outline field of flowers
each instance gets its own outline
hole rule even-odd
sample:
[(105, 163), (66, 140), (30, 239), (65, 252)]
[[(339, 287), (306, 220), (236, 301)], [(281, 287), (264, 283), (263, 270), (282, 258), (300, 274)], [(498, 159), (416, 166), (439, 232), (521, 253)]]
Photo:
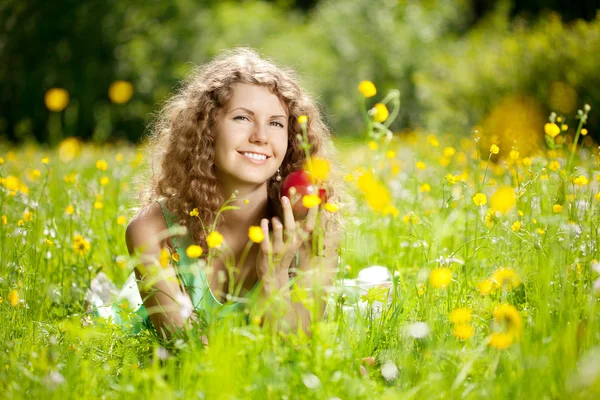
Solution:
[(583, 139), (589, 106), (582, 107), (577, 116), (551, 114), (527, 153), (517, 148), (502, 148), (479, 129), (463, 136), (418, 131), (393, 134), (387, 129), (398, 112), (399, 98), (395, 90), (381, 98), (369, 81), (359, 85), (365, 104), (366, 140), (362, 143), (337, 142), (346, 183), (357, 204), (352, 214), (340, 207), (346, 221), (338, 282), (356, 277), (362, 268), (377, 265), (389, 268), (391, 280), (382, 286), (355, 288), (339, 284), (330, 292), (327, 319), (312, 323), (311, 335), (264, 330), (255, 319), (241, 325), (236, 318), (226, 318), (207, 327), (208, 347), (197, 336), (164, 344), (147, 331), (132, 332), (133, 308), (126, 300), (113, 305), (119, 325), (89, 313), (84, 298), (92, 280), (101, 272), (121, 287), (133, 269), (124, 241), (125, 228), (133, 213), (137, 189), (132, 178), (143, 159), (142, 151), (130, 145), (93, 146), (68, 137), (55, 150), (33, 146), (0, 149), (0, 344), (0, 388), (4, 398), (226, 398), (230, 399), (469, 398), (596, 398), (600, 393), (600, 256), (598, 241), (600, 221), (600, 161), (596, 145)]

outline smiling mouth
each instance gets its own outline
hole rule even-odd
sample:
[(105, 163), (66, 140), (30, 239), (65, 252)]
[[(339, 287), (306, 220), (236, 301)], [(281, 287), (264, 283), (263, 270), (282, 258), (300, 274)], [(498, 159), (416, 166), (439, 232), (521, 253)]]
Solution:
[(245, 158), (258, 163), (261, 163), (265, 161), (271, 157), (268, 156), (254, 153), (246, 152), (237, 152)]

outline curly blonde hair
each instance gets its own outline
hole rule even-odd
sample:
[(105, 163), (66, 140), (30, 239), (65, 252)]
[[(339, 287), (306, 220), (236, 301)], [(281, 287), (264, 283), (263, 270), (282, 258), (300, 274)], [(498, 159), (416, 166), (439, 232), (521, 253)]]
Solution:
[[(194, 68), (176, 93), (166, 101), (151, 128), (146, 157), (146, 171), (139, 176), (143, 186), (139, 199), (142, 207), (164, 197), (164, 205), (175, 217), (179, 224), (186, 227), (194, 242), (206, 248), (205, 232), (203, 228), (212, 225), (224, 201), (215, 172), (214, 157), (215, 134), (213, 129), (219, 109), (225, 106), (232, 97), (234, 83), (245, 83), (265, 86), (286, 105), (289, 113), (288, 130), (288, 148), (280, 169), (282, 177), (302, 167), (307, 156), (297, 137), (302, 131), (297, 119), (301, 114), (308, 117), (307, 137), (311, 146), (309, 155), (326, 159), (330, 162), (332, 173), (329, 190), (329, 198), (339, 202), (342, 182), (336, 172), (339, 168), (333, 158), (335, 151), (329, 130), (321, 118), (320, 112), (313, 100), (299, 86), (294, 72), (277, 66), (272, 62), (263, 58), (254, 50), (243, 47), (224, 52), (203, 66)], [(279, 194), (280, 183), (273, 176), (268, 181), (268, 191), (269, 217), (282, 215)], [(188, 214), (193, 208), (198, 208), (199, 218), (192, 217)], [(332, 220), (341, 228), (341, 218), (336, 215)]]

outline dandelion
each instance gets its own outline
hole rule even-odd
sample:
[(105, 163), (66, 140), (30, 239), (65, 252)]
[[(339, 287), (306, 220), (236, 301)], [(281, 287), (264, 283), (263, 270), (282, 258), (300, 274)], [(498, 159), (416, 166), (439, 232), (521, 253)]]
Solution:
[(319, 196), (315, 194), (311, 194), (309, 195), (304, 195), (302, 199), (302, 204), (307, 208), (312, 208), (318, 206), (321, 202), (321, 200)]
[(382, 210), (382, 213), (384, 216), (391, 215), (394, 217), (397, 217), (399, 213), (398, 209), (396, 207), (389, 205)]
[(478, 193), (474, 195), (472, 199), (475, 205), (480, 206), (482, 206), (486, 204), (487, 202), (487, 198), (485, 194), (481, 193)]
[(566, 124), (562, 124), (561, 127), (562, 130), (564, 131), (568, 130), (568, 125)]
[(443, 152), (444, 156), (449, 158), (453, 156), (455, 154), (456, 150), (452, 147), (447, 147), (443, 149)]
[(501, 304), (496, 306), (493, 312), (493, 317), (494, 321), (502, 326), (505, 333), (513, 335), (517, 338), (521, 337), (522, 331), (522, 318), (519, 312), (513, 305), (509, 304)]
[(496, 144), (492, 144), (490, 148), (490, 153), (495, 155), (499, 153), (500, 149)]
[(559, 170), (560, 170), (561, 167), (559, 162), (557, 161), (552, 161), (548, 164), (548, 168), (552, 171), (555, 172)]
[(511, 150), (509, 154), (510, 158), (515, 161), (519, 159), (520, 154), (519, 151), (515, 150)]
[(410, 212), (403, 217), (403, 221), (405, 224), (414, 223), (412, 224), (417, 224), (420, 220), (413, 212)]
[(499, 211), (500, 213), (505, 214), (509, 211), (515, 206), (516, 202), (516, 197), (515, 192), (513, 188), (509, 186), (503, 186), (498, 188), (491, 198), (490, 203), (491, 207)]
[(73, 214), (75, 210), (73, 206), (72, 205), (68, 205), (65, 210), (66, 213), (70, 215), (72, 215)]
[(26, 222), (28, 222), (32, 220), (33, 218), (33, 212), (28, 211), (30, 210), (25, 210), (23, 213), (23, 220)]
[(455, 184), (457, 183), (459, 179), (455, 176), (451, 174), (447, 174), (445, 177), (447, 181), (451, 184)]
[(588, 184), (588, 180), (586, 176), (581, 175), (579, 176), (573, 180), (573, 183), (578, 186), (582, 187), (587, 185)]
[(194, 208), (193, 210), (189, 212), (189, 215), (193, 217), (195, 217), (199, 216), (199, 213), (198, 208)]
[(206, 240), (208, 247), (213, 248), (217, 248), (221, 246), (223, 242), (224, 238), (220, 233), (216, 231), (212, 231), (207, 237)]
[(105, 176), (100, 179), (100, 184), (103, 186), (105, 186), (109, 184), (110, 180), (108, 177)]
[(108, 90), (108, 94), (111, 101), (116, 104), (124, 104), (128, 102), (132, 98), (134, 90), (133, 86), (130, 82), (122, 80), (117, 80), (110, 85)]
[(186, 255), (190, 258), (198, 258), (203, 254), (203, 250), (201, 246), (195, 245), (191, 245), (187, 247), (186, 251)]
[(507, 267), (501, 267), (494, 271), (491, 277), (492, 282), (498, 287), (508, 291), (520, 285), (520, 280), (516, 272), (513, 268)]
[(416, 164), (416, 168), (420, 170), (422, 170), (426, 169), (426, 164), (424, 162), (420, 161), (419, 160)]
[(371, 150), (376, 150), (378, 147), (377, 143), (374, 141), (369, 141), (368, 145)]
[(84, 238), (80, 235), (75, 235), (74, 240), (73, 248), (77, 254), (82, 255), (84, 255), (89, 251), (90, 247), (90, 243)]
[(124, 225), (127, 221), (126, 217), (122, 215), (117, 217), (117, 221), (116, 221), (118, 225)]
[(512, 224), (511, 228), (513, 232), (517, 232), (521, 230), (522, 226), (522, 223), (520, 221), (516, 221)]
[(6, 215), (2, 215), (1, 219), (2, 223), (2, 225), (7, 225), (8, 221), (7, 217)]
[(552, 138), (554, 138), (559, 135), (561, 131), (559, 127), (554, 123), (546, 123), (544, 126), (544, 130), (546, 134)]
[(453, 327), (453, 331), (452, 332), (455, 337), (460, 340), (466, 340), (470, 338), (474, 335), (474, 329), (472, 325), (467, 323), (463, 323), (465, 324), (458, 324)]
[(437, 268), (432, 271), (429, 277), (429, 281), (430, 285), (436, 288), (446, 288), (451, 282), (453, 275), (451, 269), (446, 267)]
[(541, 228), (537, 228), (537, 230), (536, 230), (538, 234), (543, 235), (545, 234), (545, 230)]
[(115, 160), (119, 162), (120, 162), (123, 160), (123, 156), (122, 153), (117, 153), (115, 157)]
[(580, 133), (582, 134), (580, 135), (586, 136), (588, 134), (588, 130), (586, 128), (582, 128), (584, 129), (581, 129)]
[(48, 157), (43, 157), (41, 160), (42, 164), (47, 165), (50, 161)]
[(330, 167), (329, 163), (326, 159), (320, 158), (315, 157), (310, 159), (310, 165), (308, 162), (304, 164), (304, 170), (310, 172), (313, 177), (320, 181), (324, 181), (328, 179), (330, 172)]
[(389, 116), (389, 112), (387, 108), (384, 104), (378, 103), (376, 103), (370, 112), (372, 114), (373, 118), (376, 122), (383, 122), (387, 120)]
[(430, 145), (434, 147), (439, 147), (439, 142), (436, 136), (432, 134), (431, 134), (427, 136), (427, 140)]
[(524, 157), (522, 160), (524, 166), (531, 166), (532, 164), (532, 162), (531, 158), (527, 157)]
[(24, 221), (20, 219), (17, 221), (17, 226), (20, 227), (22, 227), (24, 225)]
[(563, 209), (563, 206), (559, 204), (554, 204), (552, 208), (554, 213), (561, 213)]
[(97, 201), (94, 202), (94, 209), (103, 209), (104, 207), (104, 205), (102, 201), (97, 200)]
[(393, 150), (388, 150), (386, 153), (386, 157), (390, 159), (391, 159), (395, 158), (396, 154)]
[(489, 209), (485, 216), (484, 221), (485, 222), (487, 227), (490, 228), (492, 227), (493, 223), (497, 220), (496, 215), (497, 209), (496, 211), (493, 207)]
[(307, 124), (308, 120), (308, 117), (305, 115), (300, 115), (297, 120), (299, 124), (303, 125)]
[(596, 201), (600, 202), (600, 192), (596, 193), (594, 197)]
[(79, 140), (73, 137), (70, 137), (63, 140), (59, 145), (59, 157), (61, 161), (66, 163), (71, 161), (77, 156), (78, 156), (81, 150), (81, 144)]
[(484, 279), (484, 280), (478, 283), (477, 288), (480, 294), (480, 295), (485, 296), (490, 294), (494, 289), (494, 284), (492, 280), (490, 279)]
[(172, 260), (178, 263), (180, 260), (180, 255), (176, 252), (171, 255)]
[(365, 80), (360, 82), (358, 88), (360, 92), (365, 98), (369, 98), (375, 96), (377, 92), (375, 86), (371, 81), (367, 81)]
[(259, 226), (250, 226), (248, 232), (248, 236), (251, 241), (255, 243), (261, 243), (264, 239), (265, 238), (264, 233), (261, 227)]
[(419, 186), (419, 192), (423, 193), (426, 192), (430, 192), (431, 190), (431, 188), (429, 184), (425, 183)]
[(470, 321), (472, 317), (470, 309), (465, 307), (461, 307), (453, 310), (450, 315), (450, 322), (454, 324), (462, 324), (466, 323)]
[(65, 109), (69, 103), (69, 93), (65, 89), (61, 88), (53, 88), (48, 90), (45, 94), (44, 98), (44, 102), (49, 111), (55, 112), (59, 112)]
[(327, 202), (324, 207), (327, 212), (334, 213), (338, 212), (339, 208), (339, 205), (335, 203), (333, 203)]
[(101, 159), (96, 162), (96, 168), (101, 171), (106, 171), (108, 167), (108, 163), (103, 159)]
[(14, 289), (8, 294), (7, 298), (8, 302), (13, 306), (16, 306), (19, 302), (19, 295), (17, 290), (15, 289)]

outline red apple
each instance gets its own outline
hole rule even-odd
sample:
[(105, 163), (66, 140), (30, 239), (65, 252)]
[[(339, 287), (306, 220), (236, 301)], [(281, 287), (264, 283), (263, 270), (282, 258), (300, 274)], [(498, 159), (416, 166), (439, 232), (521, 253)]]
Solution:
[(289, 198), (292, 205), (295, 219), (304, 219), (308, 213), (308, 209), (302, 204), (302, 197), (305, 195), (309, 195), (318, 193), (323, 205), (327, 201), (327, 195), (326, 190), (313, 183), (310, 174), (303, 170), (299, 170), (291, 173), (284, 179), (280, 187), (280, 197), (285, 196)]

